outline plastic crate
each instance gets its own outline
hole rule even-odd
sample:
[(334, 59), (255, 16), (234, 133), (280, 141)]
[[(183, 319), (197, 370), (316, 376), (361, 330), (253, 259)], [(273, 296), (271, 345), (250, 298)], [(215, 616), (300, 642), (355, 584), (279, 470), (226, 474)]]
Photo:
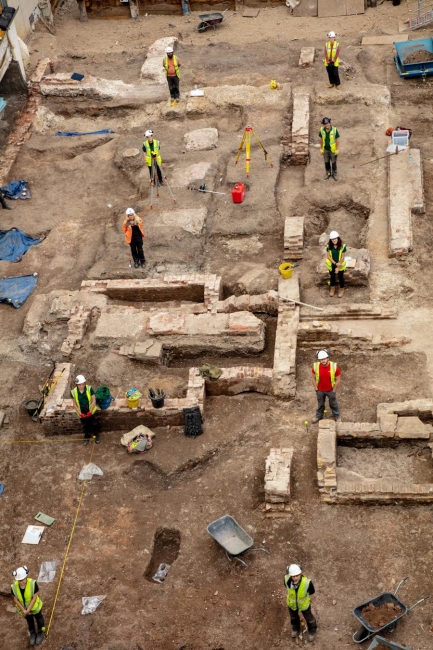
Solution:
[(397, 130), (392, 132), (392, 145), (396, 145), (400, 147), (407, 146), (409, 145), (409, 135), (410, 135), (408, 130), (401, 130), (397, 131)]

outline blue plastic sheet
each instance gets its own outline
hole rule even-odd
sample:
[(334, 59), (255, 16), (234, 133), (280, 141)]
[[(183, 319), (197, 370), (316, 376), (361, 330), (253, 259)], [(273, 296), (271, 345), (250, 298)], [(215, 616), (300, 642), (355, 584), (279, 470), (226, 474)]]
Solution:
[(0, 279), (0, 303), (3, 302), (10, 304), (15, 308), (19, 308), (28, 298), (36, 287), (38, 279), (37, 275), (28, 275), (24, 276), (18, 276)]
[(14, 200), (19, 199), (30, 199), (31, 195), (26, 180), (15, 180), (0, 188), (5, 198)]
[(72, 137), (90, 135), (111, 134), (116, 132), (110, 129), (104, 129), (102, 130), (90, 132), (78, 132), (74, 131), (68, 132), (56, 132), (56, 136)]
[(0, 260), (15, 262), (19, 262), (29, 248), (40, 243), (43, 239), (33, 238), (17, 228), (13, 228), (9, 230), (0, 230)]

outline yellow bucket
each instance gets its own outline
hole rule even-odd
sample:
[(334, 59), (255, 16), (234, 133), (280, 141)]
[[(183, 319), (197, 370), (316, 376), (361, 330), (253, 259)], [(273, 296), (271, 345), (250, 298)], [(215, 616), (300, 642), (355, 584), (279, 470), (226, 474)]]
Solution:
[(279, 266), (279, 271), (281, 275), (284, 279), (288, 279), (292, 277), (293, 269), (293, 264), (289, 263), (284, 263)]
[(128, 397), (128, 395), (125, 395), (127, 403), (127, 406), (132, 409), (136, 408), (139, 406), (139, 402), (142, 395), (142, 394), (137, 391), (137, 392), (133, 393), (133, 397)]

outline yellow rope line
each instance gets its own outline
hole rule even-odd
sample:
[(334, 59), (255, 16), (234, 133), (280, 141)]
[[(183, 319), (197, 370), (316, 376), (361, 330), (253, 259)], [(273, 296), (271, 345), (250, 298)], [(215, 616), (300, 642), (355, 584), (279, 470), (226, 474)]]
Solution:
[[(46, 632), (46, 636), (48, 637), (57, 602), (58, 597), (63, 577), (68, 556), (72, 541), (82, 502), (84, 495), (84, 491), (86, 486), (87, 480), (84, 480), (83, 483), (79, 500), (73, 524), (65, 554), (59, 579), (51, 613), (48, 625)], [(93, 454), (95, 447), (94, 439), (93, 442), (92, 449), (88, 463), (92, 461)]]
[(20, 440), (4, 441), (0, 441), (0, 445), (5, 444), (29, 443), (42, 443), (57, 442), (55, 443), (62, 442), (71, 442), (82, 441), (86, 439), (84, 438), (79, 438), (77, 439), (67, 439), (63, 440), (63, 439), (58, 440), (54, 439), (40, 440)]

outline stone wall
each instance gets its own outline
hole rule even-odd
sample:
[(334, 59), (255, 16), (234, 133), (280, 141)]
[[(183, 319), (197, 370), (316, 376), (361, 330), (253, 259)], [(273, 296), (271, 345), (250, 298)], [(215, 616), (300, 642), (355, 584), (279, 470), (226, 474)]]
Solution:
[(206, 395), (213, 396), (218, 396), (225, 395), (229, 396), (251, 391), (271, 395), (272, 393), (272, 382), (273, 372), (271, 368), (266, 368), (254, 366), (235, 366), (228, 368), (222, 368), (222, 374), (218, 380), (206, 380), (205, 385)]
[(292, 148), (291, 163), (294, 165), (307, 165), (309, 158), (309, 121), (310, 117), (309, 100), (309, 94), (301, 90), (293, 90), (293, 111), (292, 134)]
[(284, 234), (284, 260), (299, 260), (303, 258), (304, 238), (304, 217), (288, 217), (285, 219)]
[(396, 155), (393, 155), (388, 158), (389, 169), (388, 180), (388, 206), (389, 228), (389, 246), (388, 257), (404, 257), (412, 250), (413, 242), (412, 219), (413, 192), (410, 180), (409, 161), (409, 148)]
[(389, 348), (401, 347), (406, 344), (410, 343), (411, 339), (407, 337), (389, 337), (385, 335), (366, 334), (362, 335), (355, 334), (350, 330), (344, 330), (338, 325), (334, 325), (330, 323), (322, 321), (307, 321), (299, 323), (298, 334), (298, 344), (301, 349), (317, 349), (334, 345), (338, 345), (339, 352), (345, 353), (368, 350), (369, 351), (381, 350)]
[(412, 198), (411, 209), (414, 214), (425, 214), (424, 188), (423, 185), (423, 172), (422, 168), (421, 153), (419, 149), (410, 149), (409, 158), (409, 171), (412, 188)]
[(312, 320), (322, 319), (335, 321), (336, 320), (384, 319), (397, 318), (397, 310), (392, 307), (386, 307), (365, 303), (329, 305), (324, 307), (323, 311), (319, 312), (307, 307), (301, 307), (301, 321)]
[(265, 484), (264, 488), (265, 496), (265, 516), (270, 518), (290, 516), (291, 510), (290, 502), (291, 494), (291, 468), (293, 456), (293, 448), (271, 448), (270, 453), (266, 459), (265, 472)]

